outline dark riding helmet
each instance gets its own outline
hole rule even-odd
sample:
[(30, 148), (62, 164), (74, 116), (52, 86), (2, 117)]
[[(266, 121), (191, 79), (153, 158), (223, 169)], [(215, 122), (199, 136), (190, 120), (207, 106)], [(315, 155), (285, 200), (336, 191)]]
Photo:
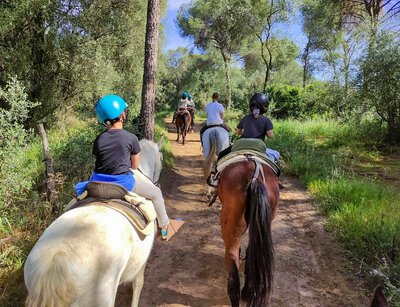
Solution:
[(269, 99), (267, 95), (263, 93), (256, 93), (251, 97), (249, 105), (250, 109), (253, 107), (260, 109), (260, 114), (262, 114), (266, 112), (270, 102), (269, 103)]

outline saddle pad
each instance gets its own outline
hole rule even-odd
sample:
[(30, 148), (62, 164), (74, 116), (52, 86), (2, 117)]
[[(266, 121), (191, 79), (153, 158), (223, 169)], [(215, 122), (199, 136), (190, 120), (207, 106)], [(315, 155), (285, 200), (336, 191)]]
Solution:
[[(106, 206), (115, 210), (119, 212), (127, 218), (128, 220), (137, 231), (144, 235), (149, 235), (154, 229), (154, 222), (156, 215), (152, 202), (146, 199), (142, 200), (143, 198), (133, 193), (131, 194), (134, 195), (138, 197), (138, 198), (128, 195), (127, 196), (129, 200), (113, 199), (102, 199), (91, 197), (86, 198), (82, 200), (77, 201), (74, 199), (69, 203), (65, 209), (66, 211), (81, 207), (88, 205), (101, 205)], [(141, 203), (137, 203), (138, 199), (140, 199)]]
[(269, 159), (268, 156), (257, 151), (243, 150), (239, 150), (241, 151), (232, 152), (224, 157), (217, 161), (216, 169), (218, 174), (225, 168), (229, 165), (234, 163), (248, 160), (249, 156), (253, 159), (258, 161), (263, 164), (271, 168), (278, 177), (280, 176), (281, 172), (279, 166)]
[(132, 192), (128, 192), (128, 195), (125, 195), (125, 200), (126, 200), (132, 204), (139, 208), (142, 213), (146, 218), (150, 222), (155, 220), (156, 218), (156, 214), (153, 203), (151, 201)]
[(239, 138), (232, 146), (232, 152), (247, 150), (258, 152), (265, 155), (266, 151), (266, 146), (265, 142), (259, 139), (251, 138)]
[[(152, 221), (147, 221), (146, 220), (147, 224), (143, 223), (142, 214), (140, 211), (131, 210), (127, 209), (124, 205), (121, 204), (122, 201), (118, 200), (116, 201), (108, 201), (104, 204), (105, 203), (101, 204), (104, 205), (108, 207), (117, 211), (126, 217), (127, 219), (136, 230), (140, 233), (146, 236), (150, 235), (150, 234), (154, 233), (154, 220)], [(140, 214), (137, 213), (140, 212)]]

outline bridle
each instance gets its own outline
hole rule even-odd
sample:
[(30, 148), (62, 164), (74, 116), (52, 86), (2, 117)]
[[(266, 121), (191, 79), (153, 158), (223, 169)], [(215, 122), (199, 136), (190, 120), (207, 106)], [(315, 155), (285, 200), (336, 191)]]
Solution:
[(157, 182), (153, 182), (153, 180), (147, 175), (139, 168), (138, 167), (138, 171), (148, 179), (156, 186), (159, 188), (161, 187), (159, 180)]

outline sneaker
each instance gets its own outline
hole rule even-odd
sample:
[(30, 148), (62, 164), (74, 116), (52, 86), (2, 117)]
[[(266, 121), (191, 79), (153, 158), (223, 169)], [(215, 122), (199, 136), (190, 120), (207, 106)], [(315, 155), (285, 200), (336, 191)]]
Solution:
[(168, 235), (168, 230), (166, 229), (161, 229), (161, 238), (164, 240), (166, 240)]

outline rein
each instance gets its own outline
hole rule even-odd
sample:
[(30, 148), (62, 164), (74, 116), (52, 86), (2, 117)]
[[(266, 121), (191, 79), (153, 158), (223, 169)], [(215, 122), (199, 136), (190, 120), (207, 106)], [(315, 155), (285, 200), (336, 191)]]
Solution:
[(139, 168), (138, 167), (138, 171), (142, 174), (148, 179), (156, 186), (159, 188), (160, 188), (160, 183), (159, 181), (155, 182), (153, 182), (153, 180), (147, 175)]

